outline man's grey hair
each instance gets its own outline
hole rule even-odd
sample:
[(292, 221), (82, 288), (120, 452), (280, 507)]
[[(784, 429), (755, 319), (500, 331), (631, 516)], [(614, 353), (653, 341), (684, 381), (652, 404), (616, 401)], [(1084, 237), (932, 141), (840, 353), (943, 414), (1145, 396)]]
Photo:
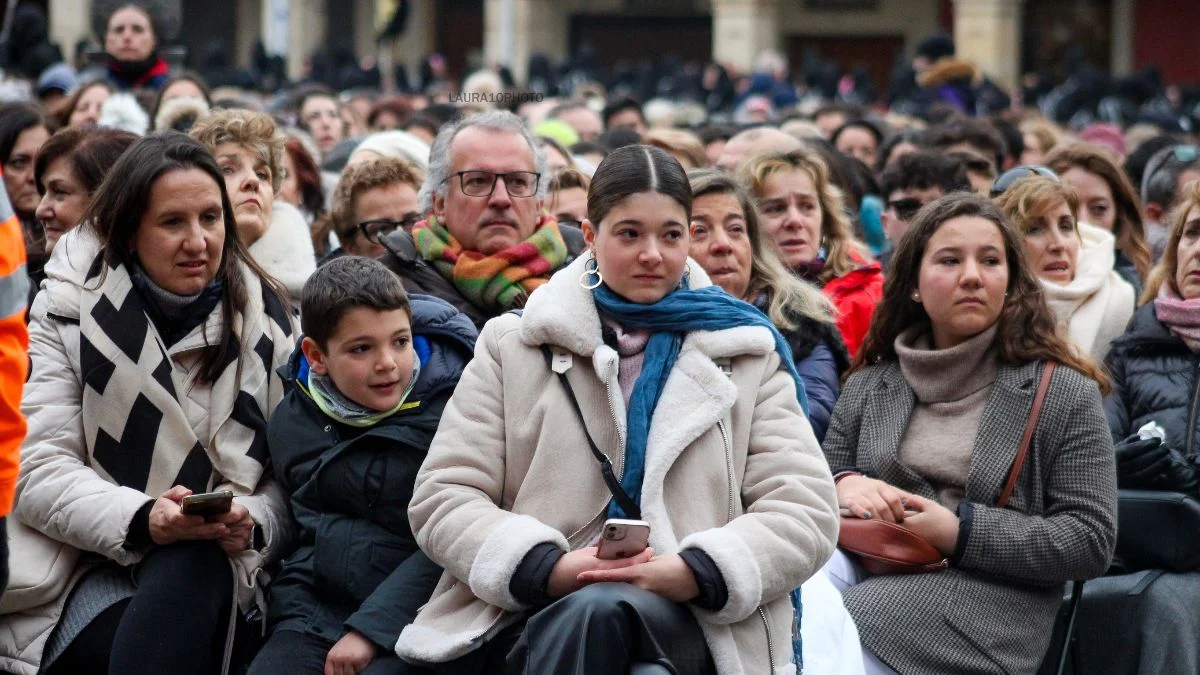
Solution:
[(470, 127), (479, 127), (491, 130), (519, 134), (531, 149), (534, 161), (534, 171), (540, 175), (535, 195), (536, 199), (544, 199), (551, 179), (547, 164), (547, 156), (531, 131), (519, 117), (505, 110), (493, 110), (466, 117), (448, 124), (441, 129), (432, 145), (426, 179), (418, 195), (421, 211), (427, 213), (432, 210), (435, 196), (445, 198), (450, 178), (452, 143), (459, 132)]

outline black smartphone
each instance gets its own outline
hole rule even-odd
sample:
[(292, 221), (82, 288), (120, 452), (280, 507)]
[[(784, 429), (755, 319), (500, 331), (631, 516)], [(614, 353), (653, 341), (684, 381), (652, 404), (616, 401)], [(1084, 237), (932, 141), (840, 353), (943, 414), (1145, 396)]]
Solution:
[(193, 494), (183, 498), (181, 502), (181, 512), (186, 515), (199, 515), (210, 521), (221, 515), (230, 511), (232, 505), (233, 495), (232, 491), (225, 490), (207, 493)]

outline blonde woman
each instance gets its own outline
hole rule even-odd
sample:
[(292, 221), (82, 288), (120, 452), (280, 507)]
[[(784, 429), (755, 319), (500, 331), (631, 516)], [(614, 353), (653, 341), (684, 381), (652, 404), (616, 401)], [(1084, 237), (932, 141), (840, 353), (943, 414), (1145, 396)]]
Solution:
[(827, 166), (816, 152), (805, 148), (786, 152), (768, 152), (751, 157), (739, 169), (739, 177), (756, 196), (765, 231), (774, 241), (784, 262), (794, 274), (819, 286), (835, 306), (838, 329), (851, 355), (856, 354), (867, 332), (874, 308), (882, 296), (884, 278), (881, 266), (872, 260), (866, 246), (855, 239), (838, 191), (830, 181)]
[(190, 132), (191, 137), (205, 145), (214, 156), (224, 177), (237, 225), (237, 236), (250, 255), (268, 274), (282, 283), (291, 298), (297, 299), (306, 280), (315, 269), (315, 256), (309, 227), (299, 210), (276, 196), (282, 187), (285, 139), (269, 115), (245, 110), (224, 110), (196, 123)]
[(834, 323), (832, 303), (819, 290), (792, 275), (783, 263), (763, 228), (762, 221), (747, 190), (737, 180), (716, 168), (689, 172), (693, 196), (690, 256), (704, 268), (714, 283), (731, 295), (754, 305), (768, 315), (776, 327), (787, 340), (810, 401), (809, 420), (819, 441), (823, 438), (838, 395), (840, 378), (849, 367), (849, 356)]
[(1111, 342), (1123, 333), (1135, 307), (1135, 289), (1113, 269), (1115, 254), (1113, 235), (1106, 230), (1077, 221), (1080, 198), (1075, 190), (1051, 178), (1036, 175), (1018, 181), (996, 201), (1022, 238), (1024, 252), (1031, 270), (1041, 283), (1047, 302), (1067, 331), (1067, 335), (1080, 350), (1101, 361), (1107, 353)]

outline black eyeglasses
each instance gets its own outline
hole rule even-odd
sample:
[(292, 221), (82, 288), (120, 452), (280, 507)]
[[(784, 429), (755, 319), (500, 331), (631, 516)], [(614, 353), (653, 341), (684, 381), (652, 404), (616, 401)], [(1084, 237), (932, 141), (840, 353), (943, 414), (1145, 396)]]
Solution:
[(921, 200), (911, 197), (897, 199), (888, 201), (888, 208), (894, 210), (898, 219), (904, 221), (911, 221), (924, 204)]
[(519, 171), (500, 173), (478, 170), (458, 172), (452, 175), (459, 177), (460, 187), (463, 193), (468, 196), (479, 197), (490, 197), (494, 190), (498, 177), (503, 179), (507, 193), (512, 197), (524, 198), (534, 196), (537, 190), (540, 174), (535, 172)]
[(360, 222), (357, 227), (367, 240), (373, 243), (380, 244), (380, 239), (392, 233), (398, 229), (402, 229), (406, 232), (410, 232), (417, 222), (421, 221), (421, 215), (415, 212), (409, 212), (402, 220), (376, 219)]
[(997, 178), (991, 187), (990, 196), (993, 200), (1003, 194), (1016, 183), (1025, 178), (1035, 175), (1053, 179), (1055, 182), (1059, 182), (1059, 176), (1047, 167), (1036, 165), (1025, 165), (1008, 170)]

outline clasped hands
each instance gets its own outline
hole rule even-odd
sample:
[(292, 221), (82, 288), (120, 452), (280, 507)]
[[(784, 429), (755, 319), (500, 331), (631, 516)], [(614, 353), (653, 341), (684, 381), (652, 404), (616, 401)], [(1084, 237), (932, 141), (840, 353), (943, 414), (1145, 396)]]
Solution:
[(899, 489), (885, 482), (859, 475), (852, 475), (841, 479), (837, 484), (839, 506), (855, 517), (870, 519), (875, 518), (899, 524), (919, 535), (945, 555), (952, 555), (957, 543), (960, 521), (956, 514), (935, 501)]
[(692, 600), (700, 594), (693, 572), (679, 555), (655, 556), (652, 548), (648, 548), (637, 555), (629, 558), (613, 560), (604, 560), (597, 557), (598, 547), (589, 547), (564, 554), (552, 569), (547, 590), (550, 597), (561, 598), (589, 584), (603, 582), (619, 582), (628, 583), (673, 601), (682, 603)]
[(1115, 445), (1119, 487), (1125, 489), (1139, 489), (1173, 491), (1195, 494), (1198, 484), (1196, 465), (1176, 449), (1164, 444), (1156, 436), (1144, 440), (1135, 435), (1127, 438)]
[(183, 498), (192, 494), (190, 489), (177, 485), (163, 493), (154, 503), (150, 511), (149, 526), (152, 541), (156, 544), (163, 545), (185, 540), (215, 540), (228, 555), (235, 555), (249, 548), (254, 522), (247, 509), (235, 502), (228, 513), (219, 515), (211, 523), (201, 516), (183, 514), (180, 507)]

